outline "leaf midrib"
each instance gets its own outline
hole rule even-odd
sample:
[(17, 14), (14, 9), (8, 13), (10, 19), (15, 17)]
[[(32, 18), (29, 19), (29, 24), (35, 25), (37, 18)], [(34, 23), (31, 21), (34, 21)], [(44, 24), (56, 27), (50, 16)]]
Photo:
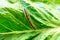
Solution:
[[(34, 32), (38, 32), (44, 31), (48, 30), (46, 31), (52, 30), (53, 32), (58, 31), (59, 33), (60, 31), (59, 31), (60, 27), (55, 27), (57, 28), (47, 28), (36, 30), (30, 30), (18, 31), (6, 32), (0, 32), (0, 34), (16, 34), (25, 33)], [(57, 29), (58, 30), (56, 30), (56, 29)]]

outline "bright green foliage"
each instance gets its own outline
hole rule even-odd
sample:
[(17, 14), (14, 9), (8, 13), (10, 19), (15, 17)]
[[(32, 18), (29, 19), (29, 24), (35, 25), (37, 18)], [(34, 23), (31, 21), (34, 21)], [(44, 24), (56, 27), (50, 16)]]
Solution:
[(31, 2), (31, 0), (17, 0), (19, 1), (15, 0), (16, 1), (10, 0), (3, 0), (6, 1), (4, 2), (8, 4), (4, 5), (0, 5), (1, 6), (0, 9), (0, 40), (60, 40), (60, 14), (59, 10), (56, 9), (56, 5), (52, 3), (49, 3), (47, 0), (47, 3), (43, 2), (39, 3), (41, 2)]
[(47, 2), (56, 4), (60, 4), (60, 0), (30, 0), (33, 2), (42, 2), (47, 3)]

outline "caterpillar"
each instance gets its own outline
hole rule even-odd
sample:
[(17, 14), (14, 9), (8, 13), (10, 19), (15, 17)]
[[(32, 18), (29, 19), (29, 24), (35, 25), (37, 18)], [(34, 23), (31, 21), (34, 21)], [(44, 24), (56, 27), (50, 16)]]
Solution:
[(28, 21), (30, 24), (32, 28), (32, 29), (36, 30), (36, 28), (33, 22), (32, 21), (32, 20), (27, 9), (24, 9), (25, 16)]

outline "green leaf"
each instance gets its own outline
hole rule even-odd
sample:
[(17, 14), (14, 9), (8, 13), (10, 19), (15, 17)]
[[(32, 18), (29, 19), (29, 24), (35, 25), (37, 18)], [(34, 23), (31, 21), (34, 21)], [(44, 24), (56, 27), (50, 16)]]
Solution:
[[(56, 5), (51, 3), (51, 4), (48, 5), (48, 4), (41, 2), (42, 3), (36, 2), (32, 2), (29, 0), (20, 0), (16, 2), (12, 0), (9, 1), (14, 2), (12, 4), (6, 0), (5, 1), (6, 4), (7, 2), (7, 6), (3, 5), (0, 6), (0, 40), (60, 40), (60, 12), (56, 9)], [(16, 3), (18, 4), (15, 4)], [(18, 5), (20, 6), (17, 6)]]
[(60, 0), (30, 0), (33, 2), (40, 2), (47, 3), (48, 2), (49, 3), (53, 3), (58, 5), (59, 3), (60, 5)]

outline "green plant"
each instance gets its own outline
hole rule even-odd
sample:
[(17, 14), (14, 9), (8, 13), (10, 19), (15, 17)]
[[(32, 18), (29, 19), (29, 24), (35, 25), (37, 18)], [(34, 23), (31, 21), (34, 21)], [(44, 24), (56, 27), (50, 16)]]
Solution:
[(7, 3), (4, 7), (4, 5), (1, 6), (0, 4), (0, 40), (60, 40), (60, 14), (59, 10), (56, 9), (56, 5), (55, 4), (42, 2), (41, 3), (37, 2), (31, 2), (30, 0), (26, 1), (28, 0), (17, 0), (19, 1), (16, 0), (15, 2), (11, 0), (9, 1), (10, 0), (6, 1), (6, 0), (3, 2)]

